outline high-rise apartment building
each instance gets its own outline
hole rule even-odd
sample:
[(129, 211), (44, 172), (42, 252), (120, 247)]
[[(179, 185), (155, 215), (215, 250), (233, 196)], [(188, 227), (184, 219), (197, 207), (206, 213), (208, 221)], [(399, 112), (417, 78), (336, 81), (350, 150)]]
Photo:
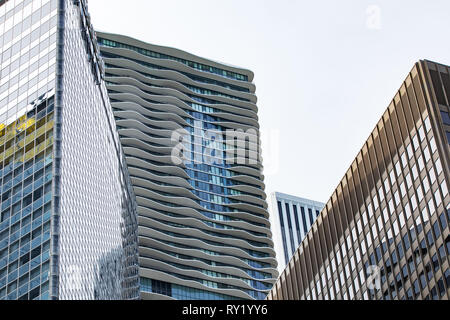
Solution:
[(450, 299), (450, 275), (449, 262), (450, 240), (449, 224), (450, 212), (450, 172), (449, 141), (450, 67), (428, 61), (421, 61), (416, 63), (335, 191), (270, 293), (267, 299)]
[(107, 86), (136, 197), (139, 227), (139, 258), (142, 299), (264, 299), (278, 275), (270, 229), (259, 148), (258, 121), (255, 88), (251, 71), (208, 60), (180, 50), (145, 43), (126, 36), (96, 32), (105, 65)]
[(9, 0), (0, 2), (0, 188), (0, 299), (139, 299), (137, 240), (137, 218), (134, 196), (104, 81), (95, 38), (86, 7), (86, 1), (42, 0)]
[(272, 210), (270, 217), (271, 227), (278, 265), (278, 269), (280, 273), (282, 272), (291, 258), (295, 251), (306, 235), (323, 208), (324, 204), (319, 202), (278, 192), (274, 192), (271, 196)]

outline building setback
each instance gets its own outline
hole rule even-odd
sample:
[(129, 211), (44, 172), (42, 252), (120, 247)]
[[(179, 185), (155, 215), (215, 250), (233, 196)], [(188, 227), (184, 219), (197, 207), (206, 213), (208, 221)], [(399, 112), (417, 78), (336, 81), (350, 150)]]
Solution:
[[(139, 231), (139, 257), (142, 299), (264, 299), (278, 276), (269, 222), (259, 149), (257, 108), (253, 75), (251, 71), (204, 59), (177, 49), (153, 45), (120, 35), (97, 32), (97, 37), (106, 67), (107, 86), (137, 200)], [(228, 148), (225, 135), (226, 130), (249, 132), (249, 143)], [(183, 149), (184, 161), (177, 162), (173, 152)], [(241, 161), (245, 155), (238, 155), (242, 150), (249, 161)], [(251, 154), (256, 155), (255, 161), (251, 162)], [(238, 153), (229, 155), (230, 149)], [(234, 157), (237, 163), (230, 162)]]
[(295, 251), (306, 235), (325, 204), (319, 202), (298, 197), (277, 192), (272, 193), (272, 213), (270, 216), (271, 225), (277, 258), (278, 264), (278, 270), (282, 272), (291, 258)]
[(0, 2), (0, 182), (1, 191), (0, 208), (0, 299), (139, 299), (137, 241), (137, 220), (135, 200), (102, 74), (102, 70), (94, 35), (86, 8), (86, 1), (28, 0), (11, 0)]
[(450, 238), (449, 233), (450, 198), (449, 193), (449, 122), (448, 116), (450, 97), (449, 67), (428, 61), (418, 61), (411, 71), (316, 221), (268, 296), (272, 300), (298, 299), (449, 299), (450, 276), (449, 263)]

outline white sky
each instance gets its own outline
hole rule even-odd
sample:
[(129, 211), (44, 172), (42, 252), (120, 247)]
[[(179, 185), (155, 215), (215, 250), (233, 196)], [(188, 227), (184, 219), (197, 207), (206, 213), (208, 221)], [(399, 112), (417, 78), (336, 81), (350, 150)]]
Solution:
[(270, 150), (270, 154), (265, 156), (267, 194), (278, 191), (319, 201), (326, 202), (343, 176), (415, 62), (420, 59), (428, 59), (450, 65), (450, 0), (342, 0), (338, 1), (250, 0), (89, 0), (89, 8), (94, 28), (103, 31), (124, 34), (154, 44), (175, 47), (203, 57), (250, 69), (255, 73), (261, 130), (265, 132), (278, 132), (280, 140), (277, 166), (273, 156), (277, 148), (263, 144), (263, 152)]

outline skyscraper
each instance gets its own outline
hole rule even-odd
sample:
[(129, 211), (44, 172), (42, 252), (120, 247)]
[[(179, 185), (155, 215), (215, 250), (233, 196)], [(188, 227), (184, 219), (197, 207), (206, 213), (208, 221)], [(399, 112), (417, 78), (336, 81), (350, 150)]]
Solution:
[(278, 265), (278, 270), (282, 272), (297, 248), (307, 234), (320, 212), (324, 208), (324, 204), (319, 202), (298, 197), (277, 192), (272, 193), (272, 212), (270, 216), (271, 227)]
[(1, 55), (0, 104), (0, 177), (1, 181), (0, 252), (0, 299), (139, 299), (137, 241), (137, 221), (135, 200), (104, 81), (95, 38), (87, 10), (86, 1), (26, 0), (0, 1), (0, 51)]
[(450, 67), (428, 61), (420, 61), (416, 63), (335, 191), (270, 293), (267, 299), (449, 299), (450, 281), (449, 257), (450, 247), (449, 223), (450, 213), (450, 176), (449, 139)]
[(253, 73), (248, 70), (219, 63), (176, 49), (148, 44), (126, 36), (96, 32), (106, 67), (106, 78), (108, 90), (136, 196), (139, 225), (139, 256), (142, 298), (150, 299), (264, 299), (278, 275), (270, 229), (259, 148), (259, 129)]

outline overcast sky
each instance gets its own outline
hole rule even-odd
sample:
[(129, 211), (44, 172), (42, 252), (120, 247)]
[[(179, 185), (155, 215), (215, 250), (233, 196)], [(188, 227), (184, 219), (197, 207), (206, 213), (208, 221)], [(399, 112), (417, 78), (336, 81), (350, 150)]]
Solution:
[[(266, 167), (267, 192), (277, 191), (325, 202), (329, 198), (410, 70), (418, 59), (428, 59), (450, 65), (450, 0), (387, 0), (383, 1), (349, 0), (310, 1), (280, 0), (275, 1), (253, 0), (88, 0), (94, 28), (103, 31), (124, 34), (154, 44), (175, 47), (203, 57), (250, 69), (255, 73), (261, 129), (263, 133), (275, 138), (263, 140), (264, 163)], [(279, 145), (273, 142), (279, 135)]]

